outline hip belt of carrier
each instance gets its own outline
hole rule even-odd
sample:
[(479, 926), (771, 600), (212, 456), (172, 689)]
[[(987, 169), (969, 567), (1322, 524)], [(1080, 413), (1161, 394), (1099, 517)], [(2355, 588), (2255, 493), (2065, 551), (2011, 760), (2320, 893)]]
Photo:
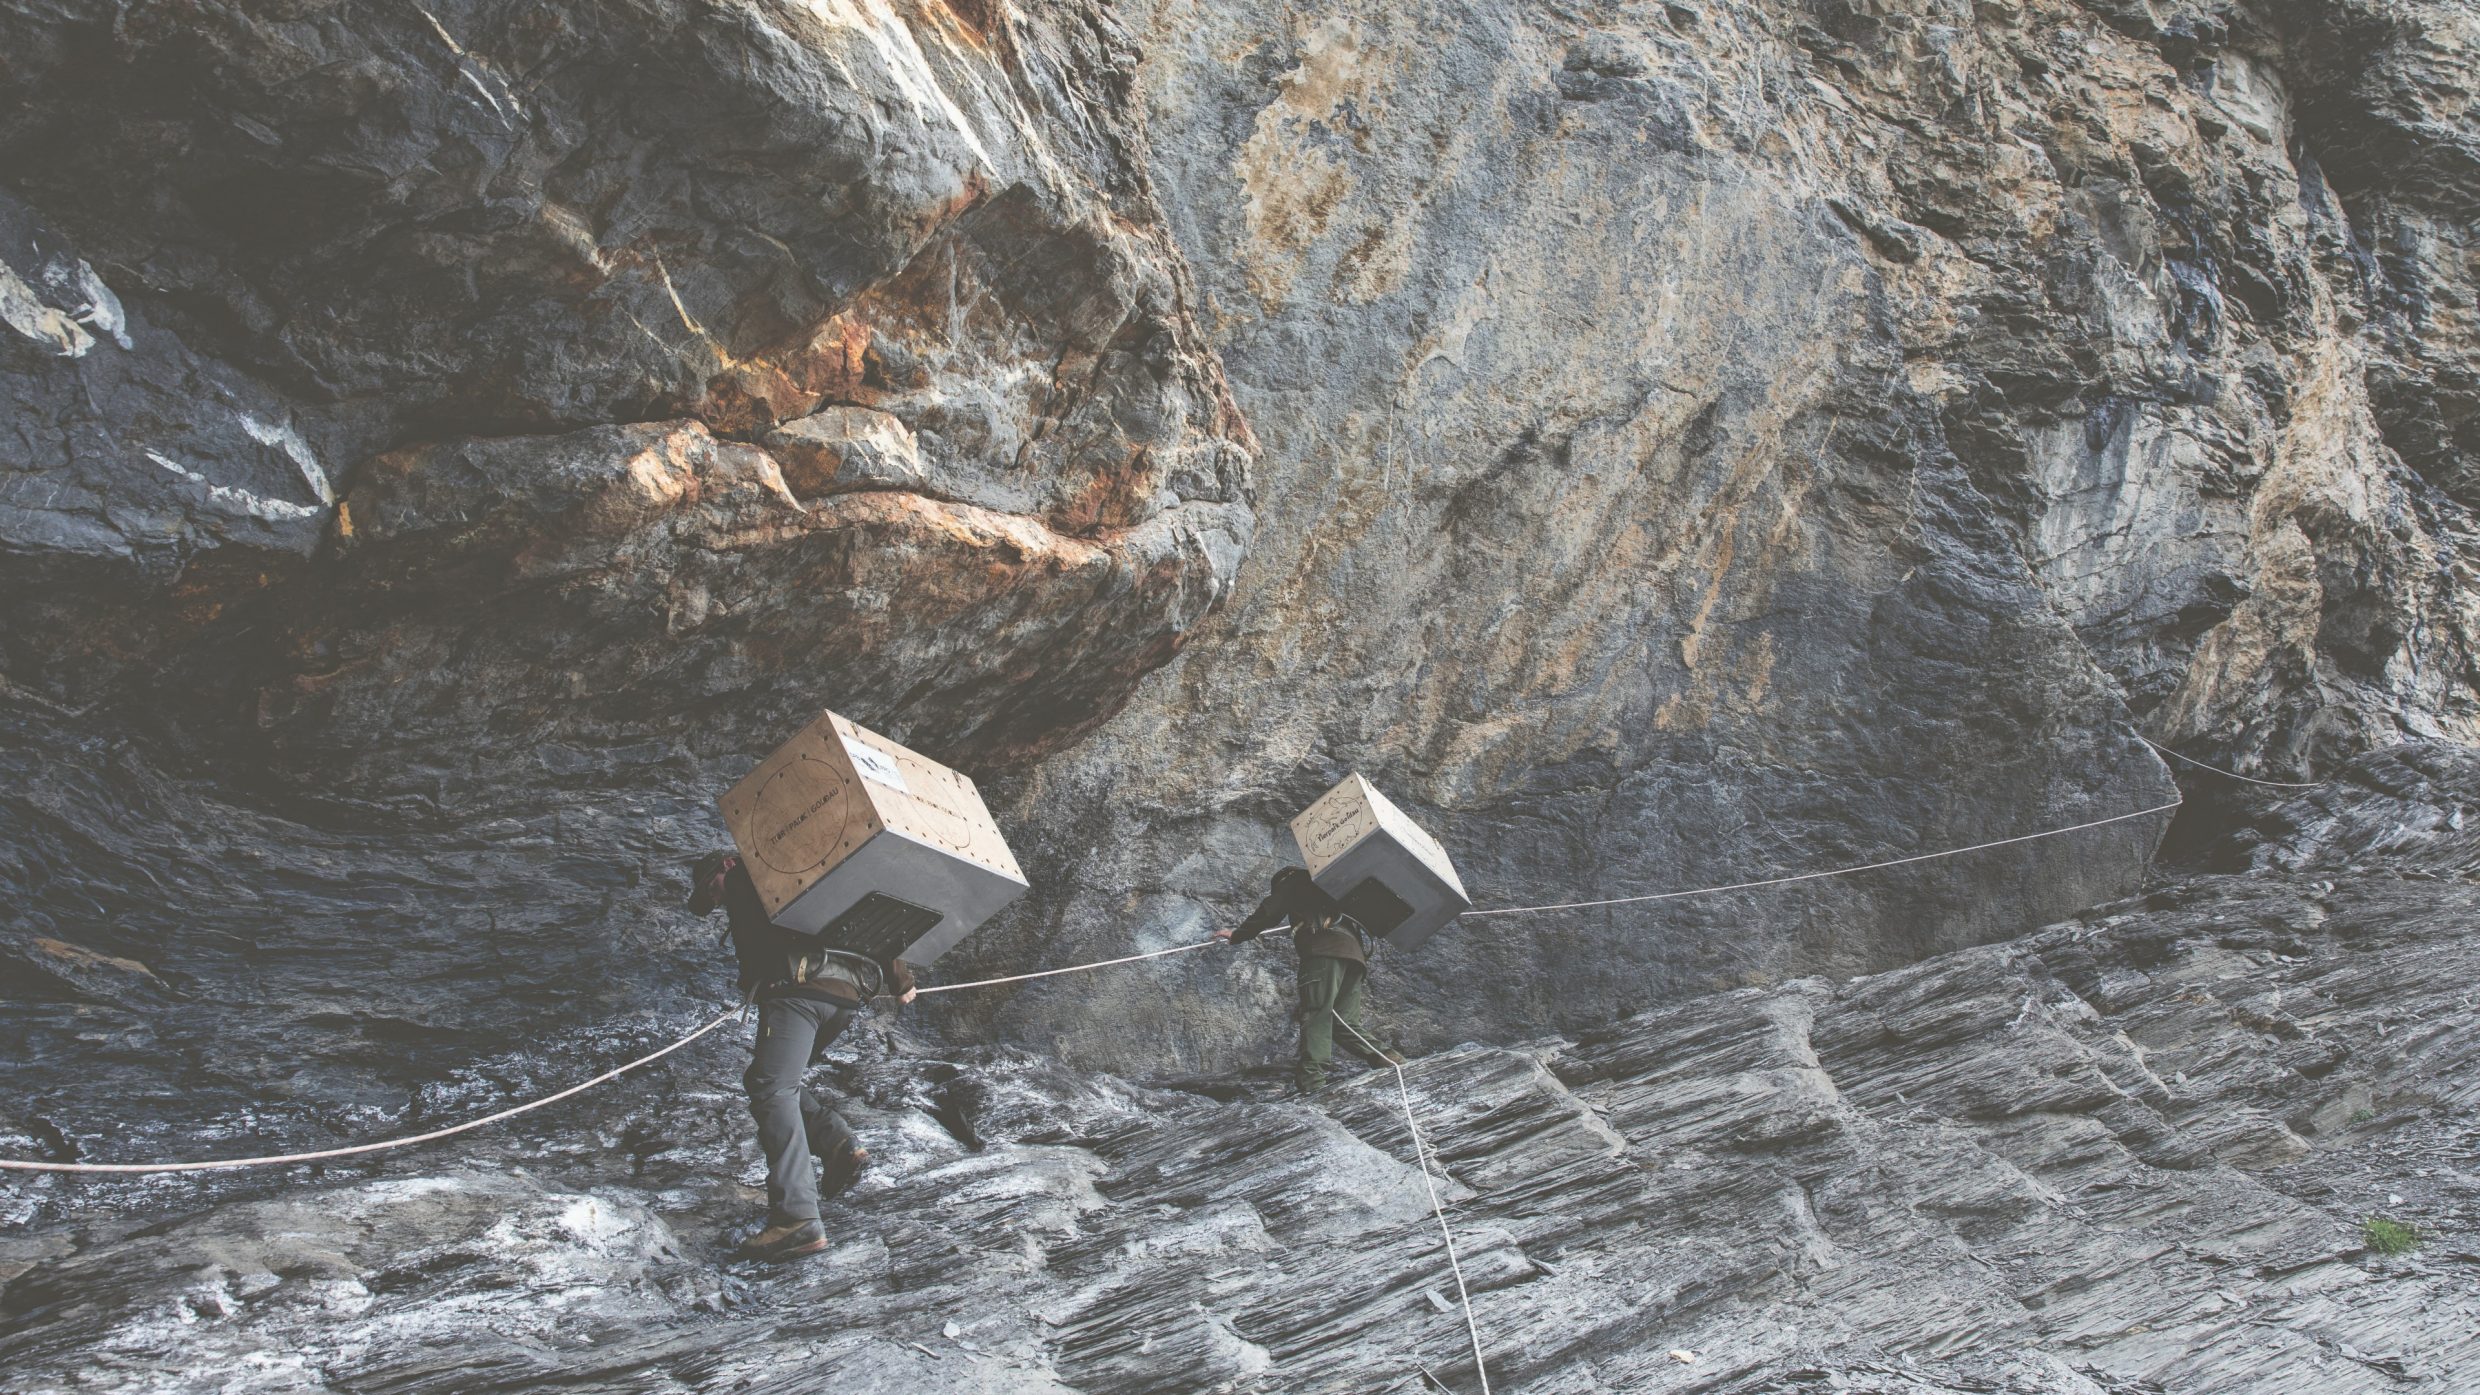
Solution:
[(1359, 921), (1348, 913), (1336, 912), (1329, 915), (1317, 917), (1295, 928), (1295, 943), (1300, 935), (1329, 930), (1341, 930), (1349, 933), (1355, 937), (1365, 961), (1374, 961), (1380, 941)]
[(761, 987), (816, 983), (848, 986), (853, 990), (856, 1001), (864, 1003), (881, 995), (885, 988), (885, 973), (877, 963), (865, 956), (838, 949), (816, 949), (787, 956), (787, 975)]

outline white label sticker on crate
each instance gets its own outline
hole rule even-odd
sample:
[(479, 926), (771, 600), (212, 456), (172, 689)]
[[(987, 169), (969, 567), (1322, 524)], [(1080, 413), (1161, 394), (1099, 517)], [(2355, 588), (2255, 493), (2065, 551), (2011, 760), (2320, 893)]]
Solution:
[(1373, 831), (1377, 824), (1354, 782), (1348, 780), (1313, 805), (1294, 821), (1294, 833), (1313, 872), (1320, 871)]
[(904, 793), (911, 793), (894, 758), (873, 745), (845, 736), (843, 744), (857, 772), (865, 778)]

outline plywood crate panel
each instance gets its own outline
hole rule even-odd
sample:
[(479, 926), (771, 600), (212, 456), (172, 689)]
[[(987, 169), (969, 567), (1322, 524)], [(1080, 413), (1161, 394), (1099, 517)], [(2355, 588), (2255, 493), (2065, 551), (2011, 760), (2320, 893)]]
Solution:
[(829, 711), (766, 759), (719, 800), (722, 816), (770, 916), (778, 926), (804, 934), (828, 933), (831, 946), (880, 957), (891, 954), (926, 965), (1028, 889), (1023, 874), (970, 778)]
[(1350, 775), (1291, 821), (1291, 828), (1314, 881), (1373, 933), (1398, 949), (1418, 946), (1472, 905), (1449, 856), (1437, 842), (1357, 773)]

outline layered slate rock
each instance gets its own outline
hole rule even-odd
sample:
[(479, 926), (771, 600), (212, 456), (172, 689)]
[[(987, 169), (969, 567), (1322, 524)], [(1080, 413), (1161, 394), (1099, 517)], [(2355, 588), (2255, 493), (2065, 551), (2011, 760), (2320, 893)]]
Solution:
[[(102, 7), (12, 11), (1, 166), (14, 441), (0, 507), (8, 682), (252, 787), (273, 784), (340, 869), (388, 882), (410, 815), (564, 827), (572, 797), (677, 810), (830, 702), (1008, 788), (1043, 900), (993, 932), (976, 963), (996, 971), (1174, 943), (1238, 912), (1288, 849), (1283, 820), (1344, 770), (1363, 769), (1449, 844), (1485, 906), (1667, 890), (2011, 836), (2166, 802), (2169, 784), (2133, 729), (2258, 775), (2299, 775), (2392, 733), (2468, 734), (2468, 597), (2451, 455), (2469, 280), (2456, 250), (2469, 26), (2452, 6), (2031, 7), (1950, 24), (1928, 7), (1336, 10), (1305, 26), (1252, 5), (1169, 5), (1130, 27), (1076, 5), (974, 7), (594, 7), (591, 12), (207, 8), (111, 23)], [(2160, 830), (2151, 820), (1874, 879), (1552, 923), (1501, 921), (1394, 966), (1417, 1040), (1587, 1026), (1666, 994), (1788, 973), (1867, 970), (2015, 931), (2129, 887)], [(953, 1023), (1128, 1067), (1117, 1021), (1177, 1024), (1184, 1065), (1273, 1050), (1285, 975), (1271, 960), (1171, 995), (1032, 988)], [(558, 959), (621, 947), (609, 882), (642, 889), (717, 832), (688, 816), (618, 837), (507, 906), (445, 905), (426, 932), (463, 944), (596, 905), (601, 940), (525, 950)], [(26, 929), (96, 955), (200, 959), (183, 928), (270, 894), (237, 869), (192, 889), (44, 862), (21, 885), (87, 882), (140, 919), (107, 926), (70, 897)], [(103, 847), (158, 842), (136, 790), (56, 817)], [(1095, 741), (1046, 764), (1200, 633), (1210, 642)], [(1237, 401), (1264, 429), (1263, 489), (1249, 494)]]
[[(2405, 735), (2471, 739), (2471, 16), (2450, 0), (1718, 0), (1700, 4), (778, 3), (120, 5), (0, 6), (0, 974), (0, 1151), (89, 1160), (293, 1150), (440, 1124), (549, 1092), (722, 1010), (716, 929), (678, 911), (680, 859), (718, 841), (712, 795), (825, 704), (984, 776), (1045, 895), (941, 968), (965, 978), (1170, 946), (1238, 915), (1288, 848), (1284, 820), (1354, 768), (1441, 836), (1485, 907), (1656, 892), (1980, 843), (2167, 802), (2145, 735), (2259, 777), (2346, 779), (2300, 803), (2189, 772), (2181, 849), (2227, 867), (2025, 941), (2023, 930), (2136, 888), (2166, 816), (1864, 877), (1671, 905), (1471, 923), (1377, 968), (1377, 1017), (1410, 1046), (1493, 1357), (1514, 1389), (2247, 1391), (2306, 1373), (2335, 1390), (2469, 1385), (2468, 775), (2446, 747), (2340, 762)], [(272, 1178), (10, 1185), (0, 1335), (10, 1381), (354, 1389), (1381, 1389), (1470, 1382), (1417, 1167), (1380, 1077), (1311, 1107), (1272, 1099), (1291, 964), (1265, 947), (932, 1002), (835, 1059), (885, 1166), (843, 1210), (834, 1260), (785, 1276), (715, 1270), (756, 1195), (726, 1038), (631, 1087), (464, 1150)], [(2357, 1223), (2384, 1210), (2431, 1234), (2408, 1260), (2366, 1254)]]
[[(1495, 1388), (1511, 1392), (2007, 1392), (2011, 1395), (2464, 1390), (2480, 1367), (2480, 1313), (2469, 1284), (2480, 1206), (2469, 1154), (2480, 1119), (2467, 839), (2449, 823), (2480, 797), (2469, 753), (2424, 751), (2356, 770), (2359, 795), (2293, 804), (2242, 840), (2257, 873), (2190, 876), (2034, 936), (1843, 983), (1811, 978), (1677, 1002), (1579, 1036), (1446, 1050), (1413, 1063), (1405, 1078), (1456, 1237)], [(1262, 1075), (1124, 1083), (1009, 1050), (939, 1051), (883, 1026), (863, 1029), (829, 1063), (877, 1162), (857, 1192), (828, 1207), (831, 1250), (792, 1270), (715, 1263), (754, 1215), (758, 1167), (721, 1043), (540, 1123), (312, 1176), (150, 1184), (21, 1184), (0, 1305), (0, 1355), (29, 1387), (136, 1391), (213, 1376), (231, 1390), (974, 1390), (1038, 1392), (1473, 1390), (1465, 1327), (1391, 1072), (1361, 1074), (1309, 1102), (1285, 1101)], [(2361, 1223), (2375, 1215), (2414, 1225), (2424, 1242), (2407, 1256), (2372, 1252)], [(583, 1042), (574, 1071), (633, 1046)], [(130, 1203), (177, 1213), (151, 1225), (115, 1214)]]
[[(1174, 651), (1228, 584), (1248, 539), (1247, 438), (1188, 312), (1185, 274), (1151, 206), (1114, 23), (1088, 5), (983, 8), (924, 0), (899, 5), (257, 6), (11, 6), (0, 17), (8, 117), (0, 123), (0, 354), (14, 414), (0, 492), (9, 681), (65, 704), (119, 703), (178, 722), (200, 751), (320, 792), (486, 802), (526, 781), (538, 742), (621, 749), (653, 739), (739, 751), (829, 703), (867, 712), (955, 755), (1010, 761), (1074, 738)], [(814, 445), (858, 412), (899, 472)]]
[[(1280, 820), (1356, 768), (1443, 837), (1483, 906), (1579, 900), (1731, 882), (2007, 837), (2166, 801), (2136, 733), (2257, 778), (2308, 779), (2395, 739), (2480, 737), (2475, 515), (2456, 482), (2472, 334), (2472, 15), (2465, 4), (2079, 3), (1335, 4), (1306, 12), (1238, 0), (1162, 0), (1141, 27), (1152, 167), (1261, 454), (1261, 532), (1231, 609), (1112, 729), (1044, 768), (1020, 816), (1049, 826), (1069, 793), (1091, 812), (1033, 860), (1080, 884), (992, 962), (1015, 962), (1055, 941), (1168, 943), (1239, 912), (1290, 850)], [(1590, 1024), (1664, 994), (1775, 974), (1873, 969), (2041, 922), (2125, 889), (2160, 826), (2142, 823), (1905, 874), (1556, 923), (1493, 922), (1397, 963), (1433, 1040)], [(1034, 989), (993, 1027), (1116, 1061), (1076, 994)], [(2244, 786), (2185, 770), (2193, 848), (2253, 799)], [(1211, 1033), (1280, 1026), (1281, 973)]]

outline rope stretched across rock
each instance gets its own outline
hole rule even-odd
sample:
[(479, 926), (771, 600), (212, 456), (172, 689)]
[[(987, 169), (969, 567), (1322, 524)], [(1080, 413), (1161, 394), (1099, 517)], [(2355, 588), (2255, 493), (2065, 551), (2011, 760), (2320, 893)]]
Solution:
[[(402, 1148), (435, 1141), (479, 1129), (568, 1099), (676, 1052), (726, 1024), (744, 1010), (737, 1005), (674, 1042), (637, 1059), (555, 1093), (463, 1123), (406, 1137), (322, 1150), (248, 1158), (148, 1164), (71, 1163), (0, 1158), (0, 1169), (19, 1171), (122, 1174), (222, 1170), (264, 1166), (305, 1164)], [(1041, 972), (919, 989), (921, 993), (949, 992), (1101, 968), (1206, 948), (1218, 942), (1210, 940), (1163, 950)]]
[(1338, 1013), (1334, 1017), (1335, 1024), (1349, 1032), (1367, 1054), (1386, 1061), (1394, 1072), (1407, 1129), (1414, 1146), (1436, 1222), (1441, 1232), (1467, 1329), (1482, 1395), (1489, 1395), (1490, 1390), (1481, 1340), (1455, 1240), (1430, 1168), (1431, 1155), (1413, 1110), (1404, 1064), (1383, 1051)]
[(1220, 942), (1212, 939), (1167, 949), (1067, 967), (950, 985), (927, 986), (917, 989), (917, 995), (956, 991), (993, 986), (1086, 971), (1169, 956), (1212, 947)]
[[(737, 1006), (660, 1049), (556, 1093), (456, 1125), (405, 1137), (323, 1150), (248, 1158), (162, 1163), (110, 1164), (0, 1158), (0, 1170), (51, 1173), (114, 1174), (202, 1171), (310, 1163), (413, 1146), (462, 1134), (560, 1102), (670, 1055), (723, 1026), (741, 1011)], [(1631, 897), (1470, 911), (1466, 918), (1544, 912), (1681, 899), (1855, 874), (2049, 838), (2168, 812), (2181, 806), (2176, 801), (2147, 809), (2025, 835), (1895, 859), (1788, 876)], [(1210, 940), (1056, 969), (919, 989), (922, 994), (960, 991), (1078, 973), (1206, 949), (1220, 942)]]
[(1469, 918), (1591, 908), (1690, 898), (1851, 875), (2034, 841), (2169, 812), (2182, 807), (2182, 799), (2150, 808), (2041, 832), (1899, 858), (1818, 871), (1686, 890), (1586, 901), (1466, 911), (1461, 918)]
[(472, 1131), (575, 1096), (679, 1050), (722, 1026), (741, 1012), (737, 1006), (681, 1038), (645, 1056), (553, 1094), (463, 1123), (407, 1137), (316, 1151), (251, 1158), (146, 1164), (67, 1163), (0, 1158), (0, 1169), (45, 1172), (106, 1173), (147, 1173), (216, 1170), (316, 1162), (407, 1147)]
[(2161, 753), (2200, 769), (2232, 779), (2259, 786), (2281, 789), (2304, 789), (2321, 788), (2325, 782), (2320, 781), (2302, 782), (2273, 781), (2246, 775), (2198, 760), (2148, 737), (2142, 737), (2145, 742)]

